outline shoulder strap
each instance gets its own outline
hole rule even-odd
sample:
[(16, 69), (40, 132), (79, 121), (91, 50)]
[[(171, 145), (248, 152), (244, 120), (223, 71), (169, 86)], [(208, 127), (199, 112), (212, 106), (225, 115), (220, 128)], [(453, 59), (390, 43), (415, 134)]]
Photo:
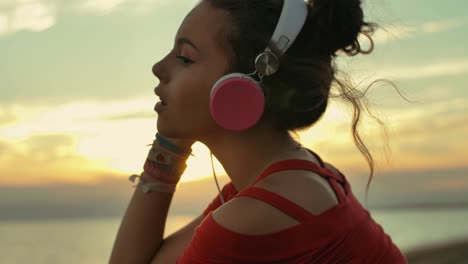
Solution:
[[(322, 160), (315, 153), (311, 152), (313, 154), (317, 157), (322, 166), (317, 165), (317, 164), (307, 160), (297, 159), (290, 159), (274, 163), (265, 169), (256, 180), (253, 185), (264, 179), (272, 173), (284, 170), (308, 170), (316, 173), (327, 179), (331, 185), (338, 199), (339, 203), (343, 203), (346, 198), (346, 193), (349, 192), (349, 186), (343, 175), (341, 173), (337, 173), (326, 167)], [(274, 206), (280, 210), (294, 217), (299, 221), (304, 220), (313, 216), (308, 211), (289, 200), (275, 193), (258, 187), (253, 186), (244, 190), (236, 196), (249, 196), (261, 200)], [(345, 189), (345, 193), (340, 187), (339, 183), (344, 185)]]
[(314, 172), (326, 178), (332, 178), (341, 183), (345, 182), (343, 175), (337, 174), (331, 170), (325, 167), (321, 167), (311, 161), (299, 159), (291, 159), (278, 162), (271, 165), (264, 170), (257, 179), (254, 184), (262, 180), (271, 174), (275, 172), (286, 170), (309, 170)]
[(294, 218), (298, 221), (302, 223), (314, 216), (309, 212), (300, 206), (285, 198), (275, 193), (265, 189), (254, 186), (252, 186), (238, 193), (235, 197), (242, 196), (253, 198), (264, 202), (273, 206), (288, 215)]

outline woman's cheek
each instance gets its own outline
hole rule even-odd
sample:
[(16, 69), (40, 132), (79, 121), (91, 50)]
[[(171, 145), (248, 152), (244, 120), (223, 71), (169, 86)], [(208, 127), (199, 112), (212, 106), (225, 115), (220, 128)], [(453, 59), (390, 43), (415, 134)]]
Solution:
[(209, 110), (209, 94), (207, 95), (192, 83), (185, 84), (181, 84), (184, 86), (175, 93), (173, 98), (177, 98), (177, 104), (184, 114), (194, 115), (199, 112), (206, 108)]

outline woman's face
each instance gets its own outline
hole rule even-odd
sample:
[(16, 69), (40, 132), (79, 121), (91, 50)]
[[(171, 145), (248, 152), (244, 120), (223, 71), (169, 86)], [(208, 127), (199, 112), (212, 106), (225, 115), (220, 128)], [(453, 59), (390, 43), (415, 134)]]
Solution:
[(209, 109), (210, 92), (214, 83), (225, 74), (229, 64), (227, 54), (219, 44), (219, 33), (222, 29), (225, 17), (221, 11), (212, 7), (206, 2), (202, 2), (187, 15), (176, 34), (173, 50), (164, 58), (153, 66), (153, 72), (160, 82), (155, 91), (163, 104), (159, 103), (156, 107), (158, 114), (157, 129), (164, 135), (170, 137), (198, 139), (220, 129), (212, 118)]

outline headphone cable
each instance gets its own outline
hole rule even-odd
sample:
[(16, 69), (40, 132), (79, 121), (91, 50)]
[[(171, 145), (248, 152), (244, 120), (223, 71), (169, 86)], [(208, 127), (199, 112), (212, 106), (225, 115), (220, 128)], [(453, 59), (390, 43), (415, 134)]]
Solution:
[(224, 204), (225, 202), (225, 201), (220, 188), (219, 182), (218, 182), (214, 167), (213, 159), (213, 155), (211, 151), (210, 152), (211, 162), (213, 174), (216, 185), (218, 190), (221, 203)]

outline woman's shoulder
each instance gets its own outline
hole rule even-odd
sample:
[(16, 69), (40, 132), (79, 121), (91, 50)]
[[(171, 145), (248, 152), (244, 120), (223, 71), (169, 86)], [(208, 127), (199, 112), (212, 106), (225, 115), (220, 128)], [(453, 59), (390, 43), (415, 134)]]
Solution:
[[(297, 207), (298, 215), (310, 215), (310, 217), (317, 216), (338, 204), (338, 200), (332, 188), (326, 179), (312, 171), (296, 170), (286, 170), (273, 173), (266, 178), (254, 185), (255, 189), (249, 191), (254, 195), (237, 196), (214, 211), (212, 216), (214, 221), (221, 226), (236, 233), (248, 235), (257, 235), (273, 233), (284, 230), (300, 224), (300, 220), (281, 209), (280, 206), (293, 207)], [(255, 195), (255, 191), (267, 194), (265, 195)], [(277, 201), (282, 199), (282, 203)], [(293, 205), (288, 206), (289, 202)]]

